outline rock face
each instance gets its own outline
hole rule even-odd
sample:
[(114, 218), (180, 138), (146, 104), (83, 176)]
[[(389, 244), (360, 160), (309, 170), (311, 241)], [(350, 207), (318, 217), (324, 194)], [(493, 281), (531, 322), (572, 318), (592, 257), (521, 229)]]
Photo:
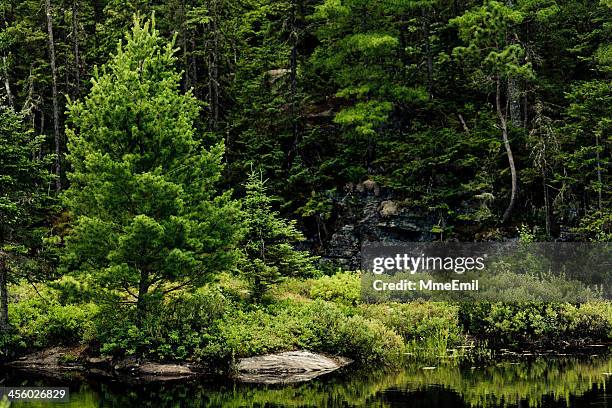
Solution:
[(368, 242), (395, 242), (410, 241), (425, 242), (434, 240), (435, 236), (431, 231), (433, 226), (440, 222), (433, 214), (414, 211), (395, 198), (393, 194), (382, 189), (372, 180), (367, 180), (354, 187), (351, 183), (345, 187), (345, 196), (339, 198), (336, 202), (335, 210), (336, 214), (335, 230), (326, 245), (327, 249), (323, 255), (322, 260), (354, 270), (359, 269), (361, 261), (360, 252), (362, 244)]
[(351, 360), (340, 357), (330, 357), (306, 351), (291, 351), (281, 353), (240, 359), (236, 365), (237, 379), (244, 382), (269, 384), (303, 382), (334, 371), (352, 362)]

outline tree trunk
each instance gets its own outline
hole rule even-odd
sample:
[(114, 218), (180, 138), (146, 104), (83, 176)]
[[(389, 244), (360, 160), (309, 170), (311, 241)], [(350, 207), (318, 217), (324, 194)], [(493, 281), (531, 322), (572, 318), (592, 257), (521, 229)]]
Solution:
[(0, 332), (5, 331), (9, 328), (8, 311), (8, 270), (5, 259), (4, 259), (2, 254), (0, 254)]
[[(40, 134), (43, 134), (45, 127), (45, 114), (44, 109), (41, 109), (40, 112)], [(42, 159), (43, 155), (43, 148), (42, 143), (39, 150), (39, 160)], [(50, 182), (49, 184), (49, 191), (50, 189)]]
[(501, 97), (501, 79), (498, 74), (496, 82), (496, 107), (498, 116), (500, 123), (504, 145), (507, 153), (511, 174), (512, 183), (511, 190), (511, 197), (507, 208), (504, 213), (502, 220), (502, 223), (506, 223), (510, 218), (515, 205), (518, 188), (518, 180), (513, 155), (509, 141), (508, 136), (506, 117), (502, 110)]
[(56, 156), (55, 163), (56, 187), (56, 191), (61, 191), (61, 158), (59, 120), (58, 92), (57, 87), (57, 83), (56, 60), (54, 42), (52, 17), (51, 12), (51, 4), (50, 0), (46, 0), (45, 4), (47, 23), (48, 39), (49, 55), (51, 68), (52, 80), (53, 118), (53, 130), (55, 146), (55, 152)]
[(147, 271), (143, 269), (140, 274), (140, 278), (138, 294), (137, 303), (137, 325), (141, 328), (147, 313), (147, 297), (150, 285), (149, 279), (149, 275)]
[(72, 27), (73, 43), (75, 63), (74, 71), (75, 75), (75, 95), (77, 98), (80, 94), (80, 56), (79, 52), (78, 31), (78, 4), (77, 0), (74, 0), (72, 6)]
[(430, 102), (433, 98), (433, 62), (431, 52), (430, 38), (429, 25), (429, 20), (426, 9), (421, 7), (422, 17), (422, 24), (423, 32), (425, 43), (425, 49), (427, 68), (427, 81), (428, 95)]
[(515, 78), (511, 77), (508, 80), (508, 93), (510, 112), (510, 116), (511, 122), (513, 126), (518, 128), (522, 127), (523, 123), (521, 117), (520, 90), (518, 82)]
[(191, 61), (192, 79), (192, 83), (194, 87), (194, 94), (199, 100), (201, 96), (199, 90), (197, 86), (198, 82), (197, 67), (198, 65), (196, 55), (196, 44), (195, 40), (192, 35), (191, 42)]
[(27, 96), (21, 109), (22, 114), (29, 119), (30, 123), (31, 123), (32, 129), (35, 129), (35, 117), (34, 110), (35, 106), (34, 101), (34, 87), (32, 70), (32, 66), (30, 66), (28, 80), (28, 89)]
[(182, 53), (182, 59), (183, 67), (185, 74), (184, 90), (186, 91), (192, 88), (191, 76), (191, 72), (189, 64), (187, 41), (186, 13), (185, 8), (185, 1), (181, 0), (179, 4), (178, 15), (179, 36), (180, 46)]
[(10, 83), (8, 69), (8, 65), (6, 55), (3, 55), (2, 59), (3, 61), (3, 73), (5, 89), (7, 95), (7, 99), (8, 103), (11, 108), (14, 108), (14, 102), (12, 93), (10, 87)]
[[(7, 101), (10, 107), (14, 109), (14, 102), (12, 93), (10, 87), (10, 81), (8, 69), (8, 65), (6, 52), (3, 52), (2, 58), (3, 64), (3, 70), (4, 84), (7, 97)], [(6, 31), (7, 25), (6, 14), (2, 21), (2, 29)]]
[[(508, 84), (507, 95), (508, 99), (510, 116), (510, 120), (513, 126), (519, 128), (522, 126), (521, 114), (520, 93), (520, 88), (519, 83), (516, 78), (510, 75), (508, 79)], [(509, 43), (515, 42), (512, 36), (517, 34), (512, 30), (511, 36), (508, 40)], [(507, 0), (507, 7), (513, 8), (513, 0)]]
[(218, 68), (219, 58), (218, 54), (219, 50), (218, 37), (219, 37), (218, 19), (217, 0), (213, 0), (213, 7), (212, 11), (213, 17), (212, 21), (213, 39), (213, 49), (211, 61), (212, 66), (211, 73), (211, 78), (213, 95), (211, 95), (211, 99), (213, 126), (213, 130), (218, 130), (219, 110), (219, 97)]
[(602, 208), (602, 189), (603, 185), (602, 180), (602, 170), (600, 154), (600, 147), (599, 134), (595, 131), (596, 145), (596, 154), (597, 168), (598, 190), (598, 208), (601, 212)]
[(552, 228), (551, 223), (552, 225), (551, 215), (550, 200), (547, 182), (548, 182), (547, 175), (546, 164), (543, 165), (541, 172), (542, 172), (543, 188), (544, 199), (545, 215), (545, 226), (547, 237), (551, 238), (552, 234)]
[(297, 74), (298, 54), (299, 30), (297, 18), (298, 10), (298, 0), (292, 0), (291, 5), (290, 30), (290, 40), (291, 44), (290, 63), (290, 116), (292, 136), (293, 141), (287, 157), (287, 173), (292, 165), (293, 160), (298, 153), (299, 145), (299, 129), (297, 91)]
[(526, 129), (528, 128), (528, 118), (529, 120), (528, 113), (528, 99), (526, 94), (524, 94), (523, 99), (523, 128)]

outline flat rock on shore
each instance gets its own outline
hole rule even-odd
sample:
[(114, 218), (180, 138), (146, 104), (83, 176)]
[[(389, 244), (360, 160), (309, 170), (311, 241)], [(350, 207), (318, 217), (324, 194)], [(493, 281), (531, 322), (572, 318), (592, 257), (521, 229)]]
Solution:
[(243, 382), (268, 384), (301, 382), (308, 381), (320, 376), (334, 371), (351, 363), (351, 360), (343, 357), (331, 357), (307, 351), (290, 351), (279, 353), (240, 359), (236, 366), (236, 379)]

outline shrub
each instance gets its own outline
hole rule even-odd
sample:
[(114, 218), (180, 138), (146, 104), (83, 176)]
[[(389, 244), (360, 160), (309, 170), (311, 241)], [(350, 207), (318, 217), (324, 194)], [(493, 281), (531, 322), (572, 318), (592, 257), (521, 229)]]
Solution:
[(125, 355), (142, 355), (161, 360), (182, 360), (198, 354), (216, 330), (216, 321), (222, 317), (229, 308), (229, 303), (219, 291), (203, 289), (193, 294), (184, 293), (179, 297), (150, 305), (151, 312), (146, 315), (141, 329), (137, 329), (134, 307), (122, 305), (108, 305), (101, 310), (93, 329), (88, 335), (89, 340), (99, 340), (102, 354)]
[(349, 357), (361, 363), (393, 364), (397, 362), (403, 350), (403, 343), (397, 334), (380, 323), (360, 316), (353, 316), (348, 308), (329, 302), (318, 300), (305, 303), (287, 301), (274, 305), (267, 309), (256, 309), (249, 311), (234, 310), (220, 322), (218, 335), (208, 347), (202, 349), (203, 354), (221, 351), (222, 354), (236, 358), (297, 349), (304, 349)]
[(17, 329), (12, 327), (7, 331), (3, 331), (0, 335), (0, 362), (6, 359), (9, 359), (13, 357), (22, 349), (26, 347), (26, 343), (22, 339)]
[(367, 305), (362, 305), (358, 311), (364, 316), (381, 321), (386, 326), (392, 329), (406, 341), (410, 353), (417, 357), (438, 357), (446, 354), (448, 348), (460, 344), (463, 336), (458, 321), (458, 307), (444, 303), (419, 301), (408, 303), (391, 303)]
[(98, 310), (94, 304), (89, 303), (74, 305), (63, 305), (58, 302), (54, 291), (41, 289), (41, 294), (44, 298), (38, 295), (27, 298), (22, 298), (16, 303), (10, 303), (9, 314), (11, 324), (17, 328), (21, 348), (31, 347), (38, 348), (60, 345), (71, 345), (82, 342), (87, 329)]
[(577, 309), (577, 313), (575, 318), (570, 325), (571, 337), (586, 338), (593, 340), (608, 340), (612, 339), (612, 303), (608, 302), (593, 302), (583, 304)]
[(312, 284), (315, 280), (311, 279), (288, 278), (279, 284), (273, 291), (277, 296), (282, 298), (285, 297), (289, 294), (297, 295), (299, 297), (303, 297), (307, 298), (310, 297), (310, 292)]
[(518, 303), (508, 304), (502, 303), (471, 305), (463, 305), (460, 315), (462, 323), (469, 333), (488, 340), (491, 345), (496, 347), (507, 346), (516, 347), (527, 344), (546, 345), (562, 342), (573, 344), (578, 344), (590, 341), (606, 341), (610, 339), (612, 330), (612, 305), (608, 302), (593, 302), (576, 306), (565, 303)]
[(354, 359), (359, 362), (365, 364), (392, 364), (399, 362), (404, 350), (404, 344), (401, 338), (395, 332), (378, 321), (365, 318), (361, 316), (354, 316), (349, 318), (341, 324), (338, 337), (338, 344), (334, 344), (334, 349), (340, 354)]
[(312, 285), (309, 293), (311, 298), (344, 303), (347, 304), (356, 305), (360, 298), (360, 285), (359, 274), (352, 272), (340, 272), (330, 276), (324, 276), (316, 280), (312, 280)]
[(237, 310), (224, 318), (219, 324), (219, 337), (224, 339), (225, 345), (235, 357), (244, 357), (263, 354), (292, 349), (294, 345), (294, 336), (293, 329), (297, 322), (284, 316), (281, 319), (262, 310), (256, 310), (249, 312)]
[(367, 317), (379, 320), (389, 327), (393, 329), (406, 340), (422, 340), (443, 334), (452, 343), (456, 343), (460, 340), (461, 332), (458, 322), (458, 306), (440, 302), (424, 302), (418, 301), (407, 303), (394, 303), (363, 305), (359, 308), (359, 312)]

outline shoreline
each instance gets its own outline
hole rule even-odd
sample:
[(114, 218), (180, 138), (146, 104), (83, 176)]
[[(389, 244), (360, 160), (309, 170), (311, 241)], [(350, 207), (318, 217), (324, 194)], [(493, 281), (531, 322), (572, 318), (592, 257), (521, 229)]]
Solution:
[[(224, 381), (229, 380), (246, 383), (265, 384), (285, 384), (305, 382), (354, 365), (352, 360), (342, 357), (309, 352), (302, 350), (283, 352), (239, 359), (230, 369), (214, 369), (186, 361), (178, 362), (158, 362), (142, 358), (131, 357), (115, 358), (108, 356), (98, 357), (88, 356), (83, 346), (76, 347), (53, 347), (25, 354), (13, 360), (0, 362), (0, 367), (19, 373), (32, 373), (36, 375), (63, 380), (70, 378), (77, 380), (84, 380), (90, 378), (113, 380), (128, 384), (164, 383), (178, 381), (192, 381), (197, 379), (218, 380)], [(513, 361), (528, 361), (532, 359), (546, 357), (553, 359), (559, 358), (607, 355), (611, 353), (612, 343), (600, 343), (562, 349), (532, 349), (526, 348), (519, 350), (506, 349), (488, 350), (493, 353), (486, 361), (481, 361), (477, 366), (485, 366), (490, 362)], [(296, 355), (292, 365), (283, 355)], [(419, 362), (406, 359), (413, 364)], [(440, 362), (450, 359), (439, 358)], [(356, 370), (361, 366), (357, 365)]]
[(96, 357), (88, 356), (84, 347), (54, 347), (22, 355), (16, 359), (0, 363), (0, 367), (20, 372), (29, 372), (52, 378), (79, 377), (94, 377), (119, 380), (128, 383), (148, 383), (182, 381), (187, 381), (203, 378), (213, 379), (218, 378), (250, 383), (272, 384), (279, 383), (297, 383), (311, 380), (320, 376), (328, 374), (352, 364), (352, 360), (339, 356), (333, 356), (301, 350), (283, 352), (239, 359), (229, 369), (211, 368), (189, 362), (158, 362), (142, 358), (131, 357), (115, 358), (108, 356)]

